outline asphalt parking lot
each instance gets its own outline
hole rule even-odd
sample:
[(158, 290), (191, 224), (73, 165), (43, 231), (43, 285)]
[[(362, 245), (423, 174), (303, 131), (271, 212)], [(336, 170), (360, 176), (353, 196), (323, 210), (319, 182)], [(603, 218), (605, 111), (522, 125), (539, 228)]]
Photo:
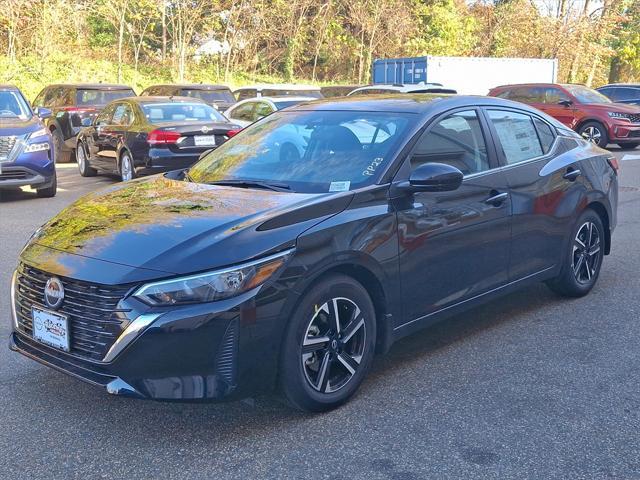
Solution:
[(112, 178), (81, 178), (74, 165), (59, 165), (59, 193), (55, 199), (37, 199), (35, 192), (5, 193), (0, 198), (0, 336), (3, 340), (0, 357), (0, 478), (258, 478), (392, 479), (397, 480), (457, 478), (617, 478), (640, 478), (640, 263), (640, 153), (615, 151), (621, 161), (619, 221), (613, 240), (613, 253), (606, 258), (598, 285), (588, 297), (575, 300), (560, 299), (541, 285), (529, 288), (431, 328), (396, 344), (387, 356), (377, 358), (371, 374), (351, 403), (336, 411), (316, 416), (296, 413), (270, 395), (228, 404), (167, 404), (117, 398), (13, 353), (5, 347), (10, 328), (8, 293), (10, 276), (21, 248), (35, 228), (84, 193), (112, 183)]

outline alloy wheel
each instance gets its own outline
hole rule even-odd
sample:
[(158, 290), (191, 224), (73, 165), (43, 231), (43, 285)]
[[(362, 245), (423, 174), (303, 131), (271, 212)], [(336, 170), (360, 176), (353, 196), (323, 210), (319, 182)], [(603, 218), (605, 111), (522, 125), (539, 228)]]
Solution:
[(131, 164), (131, 160), (128, 154), (124, 154), (121, 161), (121, 177), (122, 181), (130, 181), (133, 177), (133, 168)]
[(316, 305), (314, 314), (309, 322), (304, 336), (302, 348), (302, 364), (306, 379), (313, 389), (322, 393), (333, 393), (343, 388), (355, 375), (361, 364), (364, 353), (366, 340), (366, 323), (361, 311), (357, 304), (348, 298), (340, 297), (335, 297), (320, 306)]
[(76, 157), (77, 161), (80, 172), (84, 172), (86, 168), (86, 164), (85, 153), (83, 145), (81, 143), (77, 145)]
[(574, 275), (578, 283), (583, 284), (589, 283), (596, 274), (598, 270), (601, 256), (600, 233), (595, 223), (591, 222), (586, 222), (579, 228), (575, 238), (573, 246), (572, 267)]
[(597, 127), (593, 126), (589, 126), (582, 131), (581, 135), (584, 139), (593, 143), (599, 145), (602, 139), (602, 132)]

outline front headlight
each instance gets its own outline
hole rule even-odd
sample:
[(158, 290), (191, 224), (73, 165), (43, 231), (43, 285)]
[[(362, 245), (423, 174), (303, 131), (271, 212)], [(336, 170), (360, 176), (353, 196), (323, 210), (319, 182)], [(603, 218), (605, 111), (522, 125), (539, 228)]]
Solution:
[(614, 118), (627, 119), (627, 120), (630, 118), (628, 114), (620, 112), (607, 112), (610, 117)]
[(291, 254), (292, 249), (272, 256), (253, 262), (226, 269), (163, 281), (146, 284), (136, 291), (133, 296), (150, 305), (157, 306), (167, 306), (211, 302), (233, 297), (257, 287), (262, 284), (279, 271)]
[(42, 137), (47, 137), (49, 133), (47, 129), (45, 128), (41, 128), (41, 129), (34, 131), (28, 136), (28, 140), (33, 140)]
[(25, 153), (29, 153), (43, 151), (47, 151), (51, 148), (50, 147), (48, 142), (45, 142), (41, 143), (30, 143), (25, 145), (24, 150)]

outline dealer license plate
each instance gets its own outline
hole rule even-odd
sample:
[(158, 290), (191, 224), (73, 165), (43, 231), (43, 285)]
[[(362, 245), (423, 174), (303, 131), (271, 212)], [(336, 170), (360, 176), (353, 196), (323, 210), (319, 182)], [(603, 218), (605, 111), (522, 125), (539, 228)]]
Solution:
[(197, 146), (215, 146), (216, 144), (216, 140), (215, 135), (199, 135), (194, 137), (194, 144)]
[(66, 316), (34, 307), (32, 307), (33, 337), (36, 341), (67, 351), (70, 349), (69, 332), (68, 320)]

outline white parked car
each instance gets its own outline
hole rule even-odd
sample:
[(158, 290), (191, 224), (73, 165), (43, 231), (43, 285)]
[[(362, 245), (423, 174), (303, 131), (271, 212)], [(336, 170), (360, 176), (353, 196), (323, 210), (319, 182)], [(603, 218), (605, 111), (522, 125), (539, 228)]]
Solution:
[(288, 96), (266, 97), (252, 98), (240, 101), (229, 108), (224, 113), (225, 117), (244, 128), (258, 120), (274, 112), (303, 102), (316, 100), (317, 98), (305, 96)]
[(447, 88), (438, 83), (420, 83), (416, 84), (384, 84), (370, 85), (357, 88), (347, 94), (347, 96), (383, 94), (396, 93), (424, 93), (447, 94), (457, 94), (456, 89)]
[(311, 85), (297, 84), (263, 84), (241, 87), (235, 90), (234, 93), (238, 101), (253, 98), (281, 96), (311, 97), (316, 99), (323, 98), (320, 87)]

